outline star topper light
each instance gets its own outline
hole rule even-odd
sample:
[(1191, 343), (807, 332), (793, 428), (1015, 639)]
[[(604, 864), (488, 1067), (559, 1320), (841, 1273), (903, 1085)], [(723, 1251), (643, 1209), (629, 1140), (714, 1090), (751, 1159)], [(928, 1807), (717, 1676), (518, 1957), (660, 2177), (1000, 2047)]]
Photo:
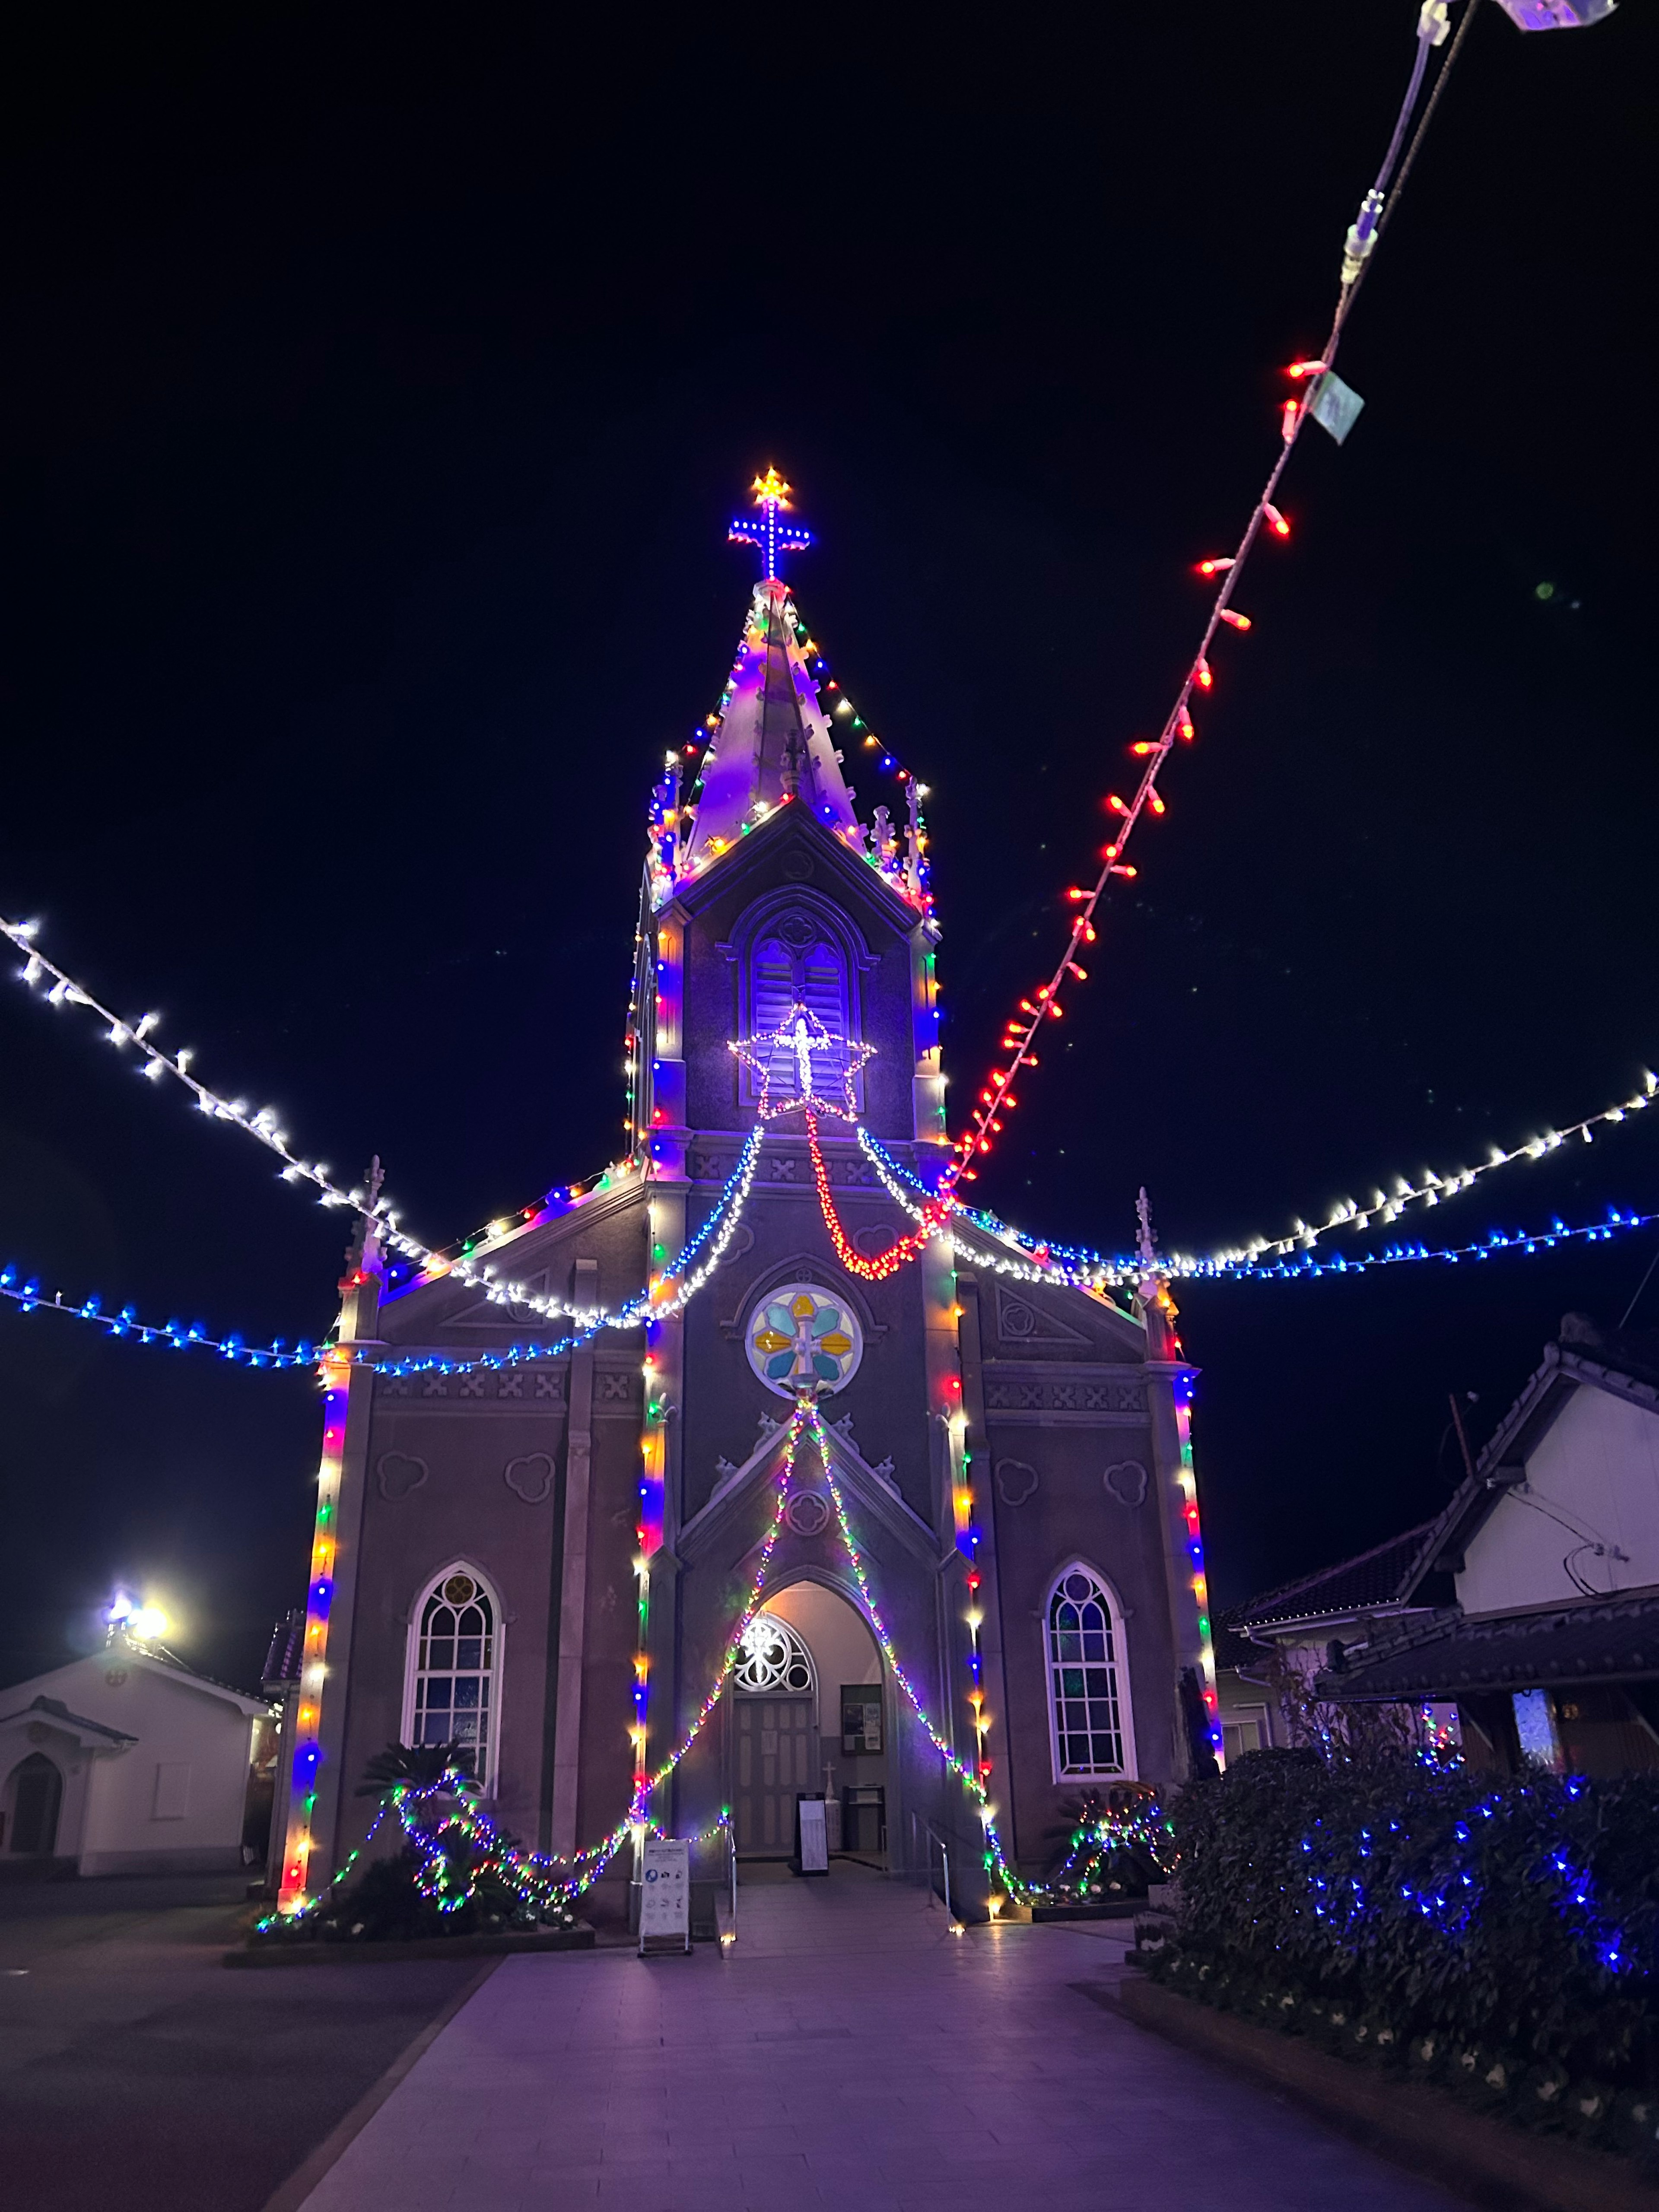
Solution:
[[(762, 1085), (757, 1118), (768, 1121), (786, 1111), (803, 1109), (828, 1114), (850, 1121), (858, 1119), (854, 1080), (877, 1048), (835, 1036), (815, 1013), (797, 1000), (775, 1029), (732, 1043), (729, 1048), (757, 1073)], [(813, 1062), (815, 1054), (821, 1061), (839, 1055), (840, 1098), (826, 1098), (817, 1087)], [(781, 1079), (790, 1085), (790, 1096), (775, 1097), (774, 1088)]]
[(761, 550), (764, 560), (763, 580), (769, 582), (779, 578), (779, 563), (783, 553), (803, 550), (813, 543), (811, 533), (803, 526), (780, 522), (779, 515), (790, 511), (790, 485), (779, 476), (775, 467), (770, 465), (763, 476), (757, 476), (751, 486), (758, 514), (750, 519), (735, 518), (729, 526), (728, 543), (752, 544)]

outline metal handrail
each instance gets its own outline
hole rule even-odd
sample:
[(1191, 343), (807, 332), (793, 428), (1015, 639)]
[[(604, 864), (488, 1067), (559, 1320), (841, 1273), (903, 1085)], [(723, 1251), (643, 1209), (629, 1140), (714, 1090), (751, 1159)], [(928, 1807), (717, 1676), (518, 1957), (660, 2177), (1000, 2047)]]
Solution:
[(731, 1908), (730, 1941), (735, 1944), (737, 1938), (738, 1917), (738, 1859), (736, 1848), (734, 1823), (728, 1820), (726, 1826), (728, 1852)]
[(931, 1881), (932, 1850), (936, 1844), (940, 1852), (943, 1885), (943, 1902), (951, 1931), (958, 1934), (964, 1932), (963, 1924), (955, 1913), (951, 1904), (949, 1867), (949, 1848), (946, 1839), (928, 1817), (912, 1812), (913, 1843), (918, 1824), (926, 1832), (927, 1845), (925, 1872), (929, 1910), (933, 1895)]

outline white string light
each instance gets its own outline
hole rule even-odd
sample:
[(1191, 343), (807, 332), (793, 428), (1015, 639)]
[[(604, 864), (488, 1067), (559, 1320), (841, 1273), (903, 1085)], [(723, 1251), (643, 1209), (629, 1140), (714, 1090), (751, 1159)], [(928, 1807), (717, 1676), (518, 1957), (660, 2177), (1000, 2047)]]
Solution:
[[(25, 957), (17, 975), (33, 992), (45, 983), (47, 1004), (82, 1007), (104, 1025), (109, 1042), (137, 1054), (141, 1075), (155, 1081), (170, 1075), (189, 1091), (200, 1111), (242, 1130), (283, 1161), (282, 1180), (315, 1188), (321, 1205), (347, 1209), (376, 1224), (381, 1246), (410, 1261), (429, 1279), (444, 1274), (477, 1288), (495, 1304), (521, 1307), (547, 1317), (576, 1316), (576, 1310), (555, 1297), (496, 1279), (495, 1267), (479, 1263), (473, 1254), (550, 1216), (552, 1206), (490, 1224), (477, 1245), (469, 1245), (459, 1259), (427, 1246), (399, 1226), (399, 1217), (386, 1198), (336, 1184), (323, 1164), (306, 1162), (294, 1152), (274, 1108), (251, 1109), (246, 1101), (228, 1100), (189, 1072), (194, 1054), (188, 1048), (169, 1053), (154, 1040), (161, 1017), (153, 1012), (131, 1022), (112, 1012), (40, 948), (38, 922), (13, 922), (0, 916), (0, 931)], [(574, 1203), (638, 1165), (632, 1158), (607, 1169), (585, 1193), (570, 1190), (566, 1202)], [(634, 1322), (607, 1315), (600, 1327), (629, 1327)]]
[[(501, 1352), (487, 1352), (458, 1361), (431, 1356), (374, 1363), (378, 1373), (398, 1376), (423, 1372), (457, 1374), (507, 1368), (556, 1358), (589, 1341), (604, 1328), (626, 1329), (671, 1316), (683, 1310), (717, 1271), (737, 1230), (753, 1183), (765, 1131), (757, 1124), (711, 1214), (671, 1266), (653, 1279), (647, 1290), (615, 1311), (578, 1313), (584, 1325), (574, 1334), (548, 1346), (514, 1346)], [(696, 1267), (684, 1272), (706, 1243), (708, 1249)]]

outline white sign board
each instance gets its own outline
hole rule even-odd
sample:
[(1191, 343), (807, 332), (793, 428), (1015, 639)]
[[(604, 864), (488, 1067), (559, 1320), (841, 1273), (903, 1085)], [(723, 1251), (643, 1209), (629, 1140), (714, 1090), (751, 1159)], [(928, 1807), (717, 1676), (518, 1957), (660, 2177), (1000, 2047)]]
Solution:
[(802, 1874), (827, 1874), (829, 1870), (828, 1849), (824, 1801), (821, 1798), (803, 1798), (798, 1801), (799, 1844), (799, 1869)]
[(639, 1934), (641, 1952), (650, 1940), (672, 1939), (688, 1950), (690, 1943), (689, 1923), (690, 1898), (689, 1844), (684, 1839), (647, 1838), (644, 1844)]

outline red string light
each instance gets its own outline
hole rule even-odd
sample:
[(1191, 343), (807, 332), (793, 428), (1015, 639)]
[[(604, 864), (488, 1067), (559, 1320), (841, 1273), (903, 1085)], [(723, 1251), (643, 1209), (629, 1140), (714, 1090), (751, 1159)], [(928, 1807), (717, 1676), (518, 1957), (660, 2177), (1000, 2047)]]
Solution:
[(923, 1205), (918, 1226), (873, 1259), (857, 1252), (847, 1237), (836, 1207), (818, 1138), (817, 1114), (809, 1109), (805, 1116), (816, 1187), (822, 1212), (839, 1261), (848, 1273), (864, 1280), (884, 1280), (913, 1259), (935, 1237), (954, 1206), (949, 1195), (929, 1200)]
[[(1142, 815), (1167, 811), (1157, 787), (1158, 775), (1177, 740), (1190, 742), (1194, 735), (1189, 708), (1194, 691), (1211, 692), (1215, 678), (1207, 657), (1223, 626), (1241, 634), (1249, 631), (1252, 621), (1230, 605), (1239, 574), (1262, 532), (1284, 542), (1291, 534), (1290, 524), (1274, 501), (1279, 484), (1317, 393), (1317, 380), (1329, 370), (1379, 230), (1388, 184), (1421, 87), (1429, 43), (1438, 43), (1426, 9), (1419, 26), (1416, 62), (1388, 158), (1363, 207), (1360, 223), (1348, 236), (1339, 297), (1328, 340), (1319, 356), (1292, 362), (1285, 373), (1300, 388), (1279, 409), (1282, 445), (1233, 555), (1207, 556), (1195, 564), (1197, 574), (1219, 582), (1197, 647), (1158, 739), (1135, 743), (1131, 755), (1146, 762), (1139, 783), (1130, 800), (1109, 793), (1103, 804), (1121, 820), (1112, 842), (1102, 849), (1100, 871), (1091, 889), (1069, 888), (1065, 897), (1075, 908), (1069, 936), (1048, 983), (1019, 1001), (1019, 1016), (1011, 1018), (1000, 1049), (1013, 1054), (1004, 1079), (1036, 1060), (1030, 1049), (1044, 1012), (1059, 1011), (1049, 1005), (1080, 943), (1094, 941), (1093, 913), (1114, 875), (1132, 877), (1135, 871), (1119, 863)], [(941, 1196), (973, 1175), (967, 1161), (991, 1150), (992, 1109), (981, 1096), (966, 1129), (957, 1139), (939, 1188)], [(1468, 28), (1468, 12), (1417, 132), (1419, 137)]]

